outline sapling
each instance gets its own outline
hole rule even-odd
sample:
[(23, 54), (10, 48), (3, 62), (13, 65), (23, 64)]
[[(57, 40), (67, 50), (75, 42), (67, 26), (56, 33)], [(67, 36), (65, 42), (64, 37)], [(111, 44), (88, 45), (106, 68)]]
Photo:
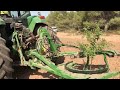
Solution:
[(83, 36), (86, 37), (87, 41), (87, 43), (84, 43), (80, 44), (80, 48), (83, 52), (83, 55), (87, 57), (87, 61), (83, 69), (86, 70), (86, 69), (90, 69), (91, 68), (89, 64), (91, 59), (91, 62), (96, 55), (96, 51), (97, 52), (103, 51), (107, 46), (108, 48), (108, 45), (105, 39), (102, 39), (101, 36), (103, 34), (100, 28), (99, 29), (99, 25), (98, 27), (97, 24), (95, 28), (88, 28), (90, 27), (84, 28), (84, 31)]

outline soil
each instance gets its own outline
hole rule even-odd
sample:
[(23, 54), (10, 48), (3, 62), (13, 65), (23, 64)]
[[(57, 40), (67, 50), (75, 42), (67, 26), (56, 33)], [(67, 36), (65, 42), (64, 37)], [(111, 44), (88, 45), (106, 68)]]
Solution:
[[(55, 79), (59, 77), (57, 76), (56, 76), (46, 71), (40, 69), (36, 70), (33, 70), (28, 67), (17, 67), (16, 66), (15, 71), (13, 75), (18, 79)], [(68, 44), (75, 45), (79, 45), (79, 43), (82, 43), (86, 41), (87, 40), (83, 39), (82, 35), (75, 35), (68, 33), (58, 32), (57, 35), (63, 43)], [(111, 34), (109, 35), (105, 35), (101, 37), (107, 40), (107, 42), (114, 44), (111, 46), (111, 50), (115, 50), (120, 52), (120, 35), (115, 35)], [(115, 72), (120, 70), (120, 56), (116, 56), (114, 57), (107, 57), (108, 62), (110, 70), (108, 71), (111, 72)], [(76, 77), (76, 75), (82, 78), (87, 77), (94, 78), (98, 78), (108, 73), (98, 74), (91, 75), (79, 74), (68, 72), (67, 69), (66, 71), (63, 66), (59, 66), (60, 69), (63, 70), (64, 70), (68, 73), (74, 76), (75, 75)], [(76, 59), (71, 58), (68, 56), (66, 57), (65, 58), (64, 63), (66, 63), (70, 61), (73, 61), (79, 63), (84, 63), (83, 60), (84, 59), (74, 58)], [(92, 63), (97, 64), (104, 64), (103, 59), (103, 57), (101, 56), (96, 56)], [(61, 50), (62, 52), (73, 51), (78, 51), (78, 50), (74, 48), (62, 47)], [(110, 79), (120, 79), (120, 75), (116, 76)]]

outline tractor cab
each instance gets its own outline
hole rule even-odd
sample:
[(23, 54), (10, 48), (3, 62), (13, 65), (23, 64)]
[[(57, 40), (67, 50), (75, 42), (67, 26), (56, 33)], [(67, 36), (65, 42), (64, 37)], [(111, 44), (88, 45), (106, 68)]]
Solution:
[(43, 27), (48, 25), (44, 22), (47, 22), (45, 21), (45, 17), (40, 15), (42, 14), (39, 13), (38, 16), (31, 16), (31, 12), (29, 11), (10, 11), (10, 14), (14, 20), (14, 21), (18, 23), (22, 23), (24, 26), (29, 28), (30, 30), (30, 32), (36, 33), (36, 30), (41, 26)]
[(15, 22), (20, 22), (20, 21), (27, 27), (28, 27), (27, 18), (29, 16), (31, 16), (30, 11), (10, 11), (10, 14), (12, 18), (13, 18)]
[(27, 17), (31, 15), (30, 12), (31, 11), (0, 11), (0, 24), (1, 22), (0, 27), (0, 36), (4, 38), (6, 41), (7, 39), (8, 46), (10, 46), (11, 38), (12, 35), (14, 31), (14, 24), (17, 23), (21, 23), (25, 26), (28, 27), (27, 18)]

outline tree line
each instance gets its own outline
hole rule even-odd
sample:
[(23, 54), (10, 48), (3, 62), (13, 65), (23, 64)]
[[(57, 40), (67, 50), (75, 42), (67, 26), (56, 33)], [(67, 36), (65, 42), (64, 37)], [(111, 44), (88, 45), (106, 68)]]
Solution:
[(82, 31), (85, 29), (83, 28), (88, 28), (86, 29), (91, 30), (91, 28), (96, 28), (97, 26), (101, 27), (99, 28), (105, 31), (110, 30), (116, 30), (120, 29), (120, 11), (68, 11), (70, 12), (66, 11), (51, 11), (49, 15), (47, 16), (46, 20), (48, 25), (53, 26), (55, 26), (60, 29), (59, 30), (63, 31), (61, 30), (70, 30), (70, 29)]

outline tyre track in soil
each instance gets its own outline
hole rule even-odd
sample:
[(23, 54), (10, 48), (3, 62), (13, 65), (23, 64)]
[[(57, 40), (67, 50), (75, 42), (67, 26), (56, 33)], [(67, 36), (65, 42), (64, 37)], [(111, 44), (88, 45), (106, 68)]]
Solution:
[[(43, 70), (32, 70), (28, 67), (16, 67), (15, 69), (15, 73), (13, 74), (16, 78), (17, 76), (17, 79), (55, 79), (58, 77), (54, 75), (53, 75), (50, 73)], [(86, 39), (83, 39), (82, 35), (72, 35), (68, 33), (58, 32), (57, 35), (63, 43), (67, 44), (78, 45), (80, 44), (78, 43), (82, 43), (86, 41)], [(113, 44), (113, 46), (111, 48), (114, 50), (120, 51), (120, 35), (110, 35), (108, 36), (109, 35), (101, 37), (104, 38), (109, 42)], [(112, 72), (119, 71), (120, 69), (120, 57), (116, 57), (112, 58), (107, 57), (110, 68), (110, 72)], [(103, 64), (103, 61), (101, 60), (102, 58), (101, 56), (97, 56), (93, 62), (95, 64), (97, 64), (99, 61), (99, 64)], [(60, 49), (63, 51), (76, 51), (78, 50), (71, 48), (67, 48), (65, 47)], [(65, 63), (69, 61), (71, 61), (74, 59), (69, 58), (71, 57), (66, 57), (64, 61)], [(100, 74), (98, 75), (96, 74), (91, 76), (94, 78), (96, 78), (103, 75), (105, 74)], [(74, 61), (78, 63), (82, 63), (81, 61), (83, 60), (75, 59), (74, 60)], [(120, 79), (120, 75), (117, 76), (111, 79)], [(59, 67), (63, 70), (65, 69), (63, 67)], [(80, 74), (79, 77), (80, 75), (80, 77), (84, 75)], [(71, 74), (72, 73), (68, 72), (69, 73)], [(77, 74), (72, 74), (74, 75), (75, 75)]]

